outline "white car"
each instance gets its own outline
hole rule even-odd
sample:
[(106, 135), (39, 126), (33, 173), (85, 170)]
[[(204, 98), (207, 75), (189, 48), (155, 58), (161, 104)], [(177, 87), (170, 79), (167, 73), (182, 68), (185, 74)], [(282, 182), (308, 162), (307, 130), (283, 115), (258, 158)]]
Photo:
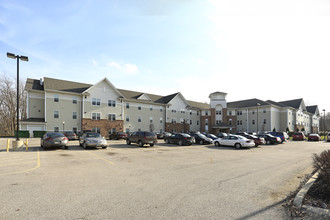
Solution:
[(255, 145), (254, 141), (246, 138), (242, 136), (238, 135), (231, 135), (220, 138), (213, 140), (213, 142), (215, 146), (219, 146), (223, 145), (224, 146), (233, 146), (237, 148), (238, 149), (242, 147), (254, 147)]
[(327, 135), (327, 142), (330, 142), (330, 131)]
[(86, 148), (91, 147), (102, 147), (103, 149), (107, 148), (107, 143), (104, 137), (103, 137), (98, 133), (90, 132), (86, 132), (88, 133), (85, 133), (81, 136), (79, 141), (79, 145), (86, 149)]

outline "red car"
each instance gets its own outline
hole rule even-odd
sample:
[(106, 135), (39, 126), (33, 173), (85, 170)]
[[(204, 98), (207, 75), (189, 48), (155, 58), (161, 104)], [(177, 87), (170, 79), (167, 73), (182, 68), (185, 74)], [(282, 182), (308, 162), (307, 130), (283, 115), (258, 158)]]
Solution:
[(114, 132), (110, 134), (109, 133), (109, 137), (110, 141), (112, 139), (120, 140), (118, 139), (127, 139), (127, 134), (124, 132)]
[(304, 134), (305, 133), (300, 132), (297, 132), (293, 133), (292, 137), (293, 141), (301, 140), (305, 140), (306, 138)]
[(264, 138), (255, 136), (256, 135), (245, 134), (240, 135), (243, 136), (249, 139), (254, 140), (255, 146), (256, 147), (259, 145), (265, 144), (266, 143)]
[(317, 134), (310, 134), (308, 137), (308, 141), (320, 141), (321, 139), (319, 135)]

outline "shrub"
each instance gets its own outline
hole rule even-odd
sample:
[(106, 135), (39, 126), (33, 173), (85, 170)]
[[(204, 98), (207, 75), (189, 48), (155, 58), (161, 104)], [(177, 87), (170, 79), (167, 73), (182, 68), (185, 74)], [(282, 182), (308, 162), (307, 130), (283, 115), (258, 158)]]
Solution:
[(317, 170), (319, 171), (319, 175), (321, 175), (323, 179), (324, 177), (329, 183), (330, 181), (330, 150), (326, 150), (320, 153), (320, 155), (314, 154), (313, 153), (312, 159), (313, 157), (313, 167)]

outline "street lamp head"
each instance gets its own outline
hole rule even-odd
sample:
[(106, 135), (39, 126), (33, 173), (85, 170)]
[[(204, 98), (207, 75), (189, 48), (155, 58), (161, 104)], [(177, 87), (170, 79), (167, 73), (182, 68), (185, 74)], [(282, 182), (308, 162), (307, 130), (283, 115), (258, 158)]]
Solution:
[(65, 122), (65, 121), (63, 121), (62, 123), (64, 126)]
[(16, 59), (16, 55), (12, 53), (7, 52), (7, 57), (9, 58)]
[(256, 103), (257, 107), (258, 106), (262, 105), (260, 103)]
[(26, 56), (20, 56), (20, 59), (23, 61), (28, 61), (28, 57)]

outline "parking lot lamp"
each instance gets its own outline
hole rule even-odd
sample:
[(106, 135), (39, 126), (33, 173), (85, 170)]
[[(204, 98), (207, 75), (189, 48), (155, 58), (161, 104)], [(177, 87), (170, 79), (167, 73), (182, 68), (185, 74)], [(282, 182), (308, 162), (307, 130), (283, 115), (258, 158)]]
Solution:
[(17, 110), (16, 108), (17, 116), (17, 123), (16, 127), (17, 131), (16, 138), (17, 142), (19, 139), (19, 60), (21, 59), (23, 61), (28, 61), (28, 57), (26, 56), (22, 56), (16, 55), (12, 53), (8, 53), (7, 51), (7, 56), (8, 58), (17, 59), (17, 101)]
[(63, 134), (64, 132), (65, 121), (62, 122), (63, 126)]
[(259, 113), (259, 109), (260, 103), (256, 103), (257, 107), (257, 134), (259, 134), (259, 128), (258, 130), (259, 121), (258, 123), (259, 120), (259, 116), (258, 118)]
[(324, 134), (324, 141), (325, 139), (326, 134), (324, 133), (326, 133), (325, 129), (326, 131), (325, 126), (326, 120), (325, 109), (323, 109), (324, 115), (324, 124), (323, 128)]

